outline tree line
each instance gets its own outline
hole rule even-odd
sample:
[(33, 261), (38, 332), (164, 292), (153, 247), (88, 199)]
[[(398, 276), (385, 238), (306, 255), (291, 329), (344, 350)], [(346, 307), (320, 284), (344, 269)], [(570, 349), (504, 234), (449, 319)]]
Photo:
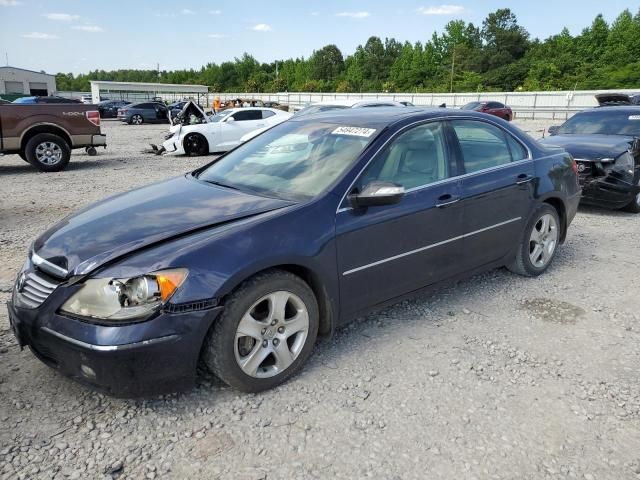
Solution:
[(57, 89), (64, 91), (89, 91), (89, 80), (174, 83), (208, 85), (212, 92), (275, 92), (294, 91), (317, 92), (424, 92), (515, 91), (626, 88), (640, 88), (640, 8), (635, 15), (626, 9), (609, 25), (600, 14), (578, 35), (572, 36), (567, 28), (545, 40), (533, 39), (510, 9), (504, 8), (489, 14), (479, 26), (460, 20), (450, 21), (441, 33), (435, 32), (426, 42), (403, 43), (391, 38), (370, 37), (364, 45), (359, 45), (353, 54), (345, 56), (336, 45), (331, 44), (314, 51), (311, 57), (279, 60), (269, 63), (259, 63), (250, 53), (220, 64), (209, 63), (199, 69), (165, 71), (127, 69), (111, 71), (97, 70), (84, 74), (60, 73), (56, 75)]

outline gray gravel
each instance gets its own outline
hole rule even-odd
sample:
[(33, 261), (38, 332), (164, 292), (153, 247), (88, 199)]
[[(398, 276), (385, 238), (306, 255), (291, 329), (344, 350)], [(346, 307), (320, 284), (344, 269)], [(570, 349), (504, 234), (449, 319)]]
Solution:
[[(550, 271), (537, 279), (524, 279), (500, 269), (374, 313), (320, 342), (304, 371), (286, 384), (260, 395), (238, 394), (204, 373), (193, 391), (144, 400), (128, 401), (106, 397), (66, 379), (36, 360), (30, 352), (19, 350), (9, 330), (6, 311), (0, 308), (0, 479), (31, 478), (119, 478), (306, 479), (310, 478), (447, 479), (640, 479), (640, 262), (637, 255), (640, 216), (594, 209), (581, 209)], [(32, 239), (61, 217), (104, 196), (187, 171), (203, 163), (204, 159), (157, 157), (140, 152), (150, 140), (157, 140), (167, 126), (127, 126), (105, 121), (110, 147), (95, 158), (74, 152), (69, 169), (57, 174), (39, 174), (16, 156), (0, 157), (0, 301), (8, 301), (10, 288)], [(541, 122), (518, 122), (533, 134), (546, 125)]]

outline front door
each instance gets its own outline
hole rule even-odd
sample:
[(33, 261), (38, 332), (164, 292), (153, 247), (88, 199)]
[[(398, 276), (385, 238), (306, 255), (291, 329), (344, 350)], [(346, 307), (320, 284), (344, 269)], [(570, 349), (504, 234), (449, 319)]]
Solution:
[(464, 207), (465, 236), (464, 243), (465, 259), (470, 269), (497, 261), (514, 250), (521, 240), (521, 235), (532, 208), (535, 183), (535, 168), (527, 149), (508, 132), (492, 123), (469, 119), (467, 120), (454, 120), (450, 122), (459, 147), (460, 168), (463, 174), (461, 185), (462, 203)]
[(398, 204), (353, 209), (346, 198), (337, 213), (336, 232), (342, 313), (348, 315), (456, 274), (459, 270), (457, 262), (462, 253), (463, 214), (460, 199), (459, 183), (456, 179), (456, 166), (450, 154), (450, 139), (442, 122), (428, 122), (411, 128), (400, 134), (375, 156), (356, 181), (350, 193), (356, 193), (373, 181), (391, 182), (403, 186), (407, 192)]

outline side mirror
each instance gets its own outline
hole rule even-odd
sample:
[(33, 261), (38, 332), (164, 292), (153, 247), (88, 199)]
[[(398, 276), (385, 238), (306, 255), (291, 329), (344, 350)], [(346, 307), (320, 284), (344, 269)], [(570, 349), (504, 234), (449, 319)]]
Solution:
[(367, 185), (361, 193), (349, 195), (349, 200), (354, 208), (389, 205), (395, 204), (399, 202), (405, 194), (405, 188), (390, 182), (380, 182), (376, 181)]
[(235, 118), (233, 116), (229, 116), (225, 121), (226, 123), (235, 122)]
[(557, 126), (551, 126), (548, 128), (548, 132), (550, 136), (556, 135), (560, 127), (561, 126), (555, 125)]

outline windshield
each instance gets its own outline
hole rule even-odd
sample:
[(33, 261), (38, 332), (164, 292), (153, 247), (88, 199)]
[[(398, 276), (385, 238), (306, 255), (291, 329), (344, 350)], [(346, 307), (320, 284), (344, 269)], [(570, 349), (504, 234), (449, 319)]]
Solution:
[(337, 124), (316, 122), (285, 122), (271, 129), (240, 146), (200, 173), (198, 177), (203, 180), (257, 193), (262, 195), (295, 200), (306, 200), (315, 197), (341, 177), (375, 136), (376, 129), (342, 126)]
[(586, 135), (591, 134), (640, 136), (640, 108), (637, 112), (623, 111), (598, 111), (578, 113), (568, 120), (558, 129), (557, 134), (561, 135), (566, 134)]
[(466, 110), (473, 110), (481, 106), (481, 103), (479, 102), (470, 102), (463, 106), (461, 109)]
[(233, 111), (229, 110), (224, 110), (212, 116), (210, 116), (210, 122), (219, 122), (221, 121)]
[(36, 97), (23, 97), (16, 99), (12, 102), (17, 104), (24, 103), (35, 103), (35, 101)]
[(345, 109), (350, 107), (342, 105), (310, 105), (298, 111), (295, 115), (298, 116), (308, 115), (318, 113), (334, 110), (341, 109)]

